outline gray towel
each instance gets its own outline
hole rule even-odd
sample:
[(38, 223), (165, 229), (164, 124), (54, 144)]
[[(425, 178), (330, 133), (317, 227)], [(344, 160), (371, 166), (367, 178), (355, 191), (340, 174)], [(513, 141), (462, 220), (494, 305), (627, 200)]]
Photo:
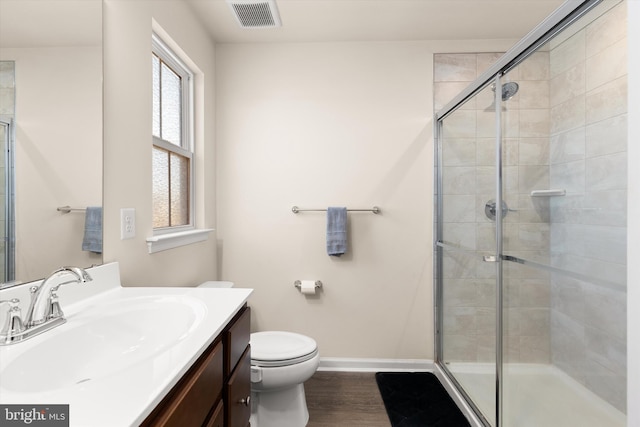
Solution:
[(86, 207), (85, 221), (84, 236), (82, 244), (82, 250), (98, 253), (102, 253), (103, 235), (102, 207)]
[(327, 210), (327, 226), (326, 235), (327, 253), (331, 256), (340, 256), (346, 252), (347, 248), (347, 209), (344, 207), (329, 207)]

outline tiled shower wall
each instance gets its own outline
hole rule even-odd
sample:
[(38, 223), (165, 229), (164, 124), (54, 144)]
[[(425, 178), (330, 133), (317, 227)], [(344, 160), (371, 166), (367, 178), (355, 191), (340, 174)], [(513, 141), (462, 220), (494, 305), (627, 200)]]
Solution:
[(626, 251), (627, 150), (626, 6), (623, 2), (583, 29), (552, 43), (550, 52), (551, 122), (550, 155), (551, 187), (566, 189), (568, 195), (551, 199), (551, 244), (552, 266), (581, 273), (592, 280), (553, 274), (551, 281), (551, 335), (552, 363), (557, 366), (622, 411), (626, 409)]
[[(476, 257), (477, 227), (484, 222), (482, 210), (477, 206), (480, 197), (477, 193), (476, 178), (482, 167), (477, 162), (478, 140), (476, 134), (478, 116), (483, 114), (484, 105), (478, 106), (476, 98), (472, 98), (447, 119), (442, 150), (443, 200), (443, 231), (444, 241), (469, 250), (468, 254), (446, 251), (443, 260), (443, 306), (443, 347), (444, 359), (449, 362), (495, 362), (495, 325), (491, 319), (495, 317), (495, 276), (491, 271), (485, 272)], [(434, 54), (434, 110), (438, 111), (496, 60), (500, 57), (500, 53), (465, 54)]]
[[(447, 361), (495, 363), (495, 264), (482, 262), (482, 256), (495, 252), (495, 226), (485, 214), (485, 203), (495, 198), (495, 108), (493, 91), (488, 87), (445, 120), (443, 148), (443, 229), (445, 242), (468, 250), (468, 255), (448, 253), (444, 260), (445, 291), (444, 350)], [(547, 189), (549, 184), (548, 152), (549, 148), (549, 77), (548, 52), (537, 53), (506, 76), (506, 80), (517, 81), (521, 88), (506, 104), (503, 116), (504, 147), (503, 152), (505, 192), (504, 199), (510, 210), (504, 220), (504, 249), (513, 255), (549, 263), (549, 200), (534, 200), (528, 195), (532, 189)], [(529, 362), (548, 363), (550, 359), (549, 336), (550, 298), (548, 273), (505, 264), (504, 277), (506, 349), (505, 357), (508, 362)], [(500, 57), (501, 53), (439, 54), (435, 56), (435, 109), (439, 109)]]
[[(566, 270), (574, 274), (555, 274), (509, 262), (505, 262), (504, 287), (506, 363), (552, 363), (624, 413), (626, 409), (626, 188), (627, 173), (626, 139), (626, 5), (624, 1), (584, 28), (559, 37), (504, 76), (503, 80), (519, 82), (520, 92), (506, 103), (503, 112), (504, 199), (511, 208), (504, 220), (504, 249), (507, 254)], [(493, 197), (494, 151), (491, 104), (492, 91), (486, 89), (445, 120), (443, 156), (443, 230), (445, 242), (467, 249), (467, 254), (448, 251), (444, 258), (444, 360), (451, 362), (495, 362), (495, 277), (492, 264), (481, 262), (482, 255), (494, 252), (494, 230), (484, 213), (484, 202)], [(436, 112), (486, 69), (500, 54), (436, 54), (434, 91)], [(546, 198), (530, 197), (530, 190), (565, 189), (566, 196)]]

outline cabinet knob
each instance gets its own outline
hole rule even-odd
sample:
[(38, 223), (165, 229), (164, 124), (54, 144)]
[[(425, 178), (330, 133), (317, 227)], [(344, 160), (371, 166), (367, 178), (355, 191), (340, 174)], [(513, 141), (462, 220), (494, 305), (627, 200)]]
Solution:
[(238, 402), (238, 403), (246, 406), (250, 406), (251, 401), (251, 397), (249, 396), (245, 397), (247, 398), (241, 398)]

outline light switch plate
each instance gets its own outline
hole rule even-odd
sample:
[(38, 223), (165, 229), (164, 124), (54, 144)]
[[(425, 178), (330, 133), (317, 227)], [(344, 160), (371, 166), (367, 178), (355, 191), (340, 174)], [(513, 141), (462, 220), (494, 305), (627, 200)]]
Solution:
[(135, 237), (135, 208), (121, 208), (121, 240), (130, 239)]

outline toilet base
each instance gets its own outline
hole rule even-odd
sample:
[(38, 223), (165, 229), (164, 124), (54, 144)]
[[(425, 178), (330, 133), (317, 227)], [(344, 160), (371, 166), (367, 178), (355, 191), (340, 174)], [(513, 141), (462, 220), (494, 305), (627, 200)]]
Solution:
[(250, 425), (253, 427), (303, 427), (307, 424), (309, 417), (303, 384), (298, 384), (290, 387), (266, 391), (251, 391), (251, 410)]

